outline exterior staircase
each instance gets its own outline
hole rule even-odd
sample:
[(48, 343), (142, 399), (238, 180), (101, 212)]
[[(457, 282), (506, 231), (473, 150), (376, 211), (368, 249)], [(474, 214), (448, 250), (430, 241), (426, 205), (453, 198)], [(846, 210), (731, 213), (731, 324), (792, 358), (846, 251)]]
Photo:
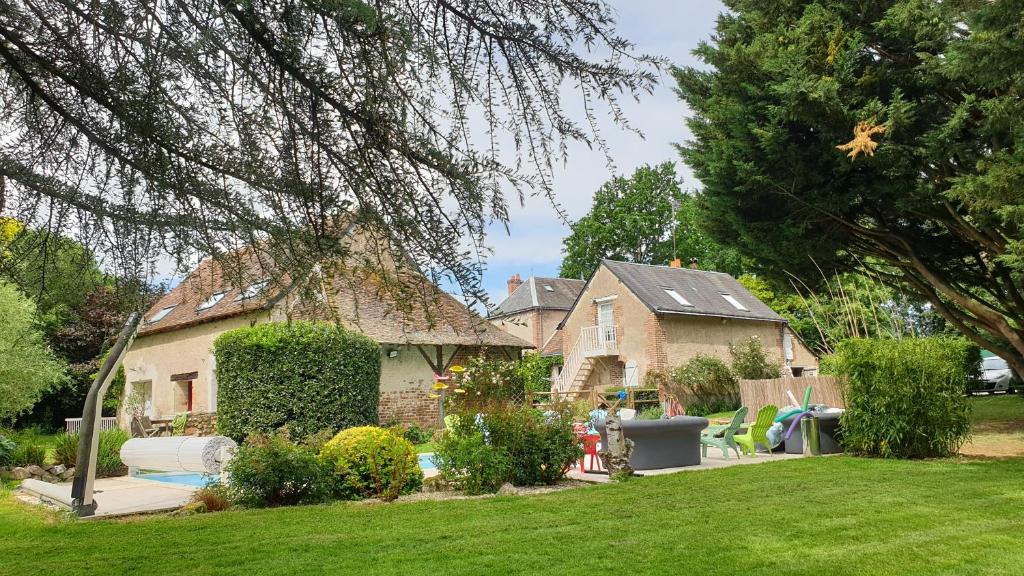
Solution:
[(552, 391), (554, 396), (561, 400), (575, 400), (585, 388), (588, 381), (596, 366), (599, 358), (618, 355), (619, 327), (610, 325), (597, 325), (583, 328), (573, 347), (564, 360), (562, 371), (552, 382)]

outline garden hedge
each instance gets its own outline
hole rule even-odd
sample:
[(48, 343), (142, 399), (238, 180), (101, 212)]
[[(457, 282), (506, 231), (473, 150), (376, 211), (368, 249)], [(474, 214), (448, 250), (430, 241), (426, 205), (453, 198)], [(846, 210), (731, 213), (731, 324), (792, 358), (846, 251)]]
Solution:
[(380, 374), (380, 346), (364, 335), (328, 323), (290, 322), (260, 324), (223, 333), (214, 343), (218, 389), (217, 425), (220, 433), (239, 440), (255, 432), (268, 433), (286, 424), (292, 438), (301, 439), (323, 430), (334, 432), (350, 427), (377, 424)]
[(847, 410), (841, 420), (844, 447), (849, 451), (869, 455), (893, 458), (917, 458), (946, 456), (955, 453), (970, 436), (969, 404), (965, 394), (968, 380), (977, 372), (980, 359), (977, 347), (961, 338), (932, 337), (896, 340), (880, 339), (852, 339), (840, 343), (835, 354), (823, 361), (822, 371), (846, 377), (844, 394)]

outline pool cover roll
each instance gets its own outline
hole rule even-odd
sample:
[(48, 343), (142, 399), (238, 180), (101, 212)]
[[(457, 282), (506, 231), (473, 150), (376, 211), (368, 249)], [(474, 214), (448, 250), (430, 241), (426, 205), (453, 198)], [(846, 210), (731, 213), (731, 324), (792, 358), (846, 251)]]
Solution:
[(230, 438), (223, 436), (194, 437), (190, 436), (177, 437), (133, 438), (124, 443), (120, 452), (121, 460), (127, 466), (142, 469), (172, 472), (179, 471), (195, 472), (207, 474), (220, 474), (222, 466), (220, 459), (221, 449), (226, 447), (234, 450), (238, 445)]

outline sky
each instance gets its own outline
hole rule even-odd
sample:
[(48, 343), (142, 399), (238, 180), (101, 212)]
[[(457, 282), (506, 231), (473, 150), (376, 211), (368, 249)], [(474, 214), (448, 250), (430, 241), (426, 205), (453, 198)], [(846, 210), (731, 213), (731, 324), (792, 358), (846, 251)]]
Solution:
[[(699, 188), (690, 171), (681, 161), (672, 144), (688, 140), (690, 134), (684, 122), (689, 110), (673, 91), (674, 81), (667, 70), (662, 72), (660, 82), (652, 95), (645, 95), (638, 102), (623, 100), (622, 107), (631, 125), (641, 131), (644, 137), (617, 128), (610, 119), (599, 127), (609, 146), (615, 170), (611, 172), (604, 153), (581, 144), (569, 146), (568, 162), (556, 169), (554, 187), (557, 199), (573, 221), (588, 213), (594, 192), (615, 174), (629, 175), (640, 165), (674, 161), (684, 188)], [(506, 281), (512, 274), (519, 273), (524, 279), (529, 276), (556, 276), (561, 259), (561, 241), (569, 232), (568, 226), (560, 220), (547, 198), (527, 198), (525, 206), (511, 205), (509, 232), (501, 225), (491, 226), (486, 243), (495, 251), (487, 260), (488, 268), (484, 275), (484, 287), (495, 305), (507, 295)], [(618, 13), (618, 34), (634, 42), (637, 52), (664, 57), (678, 66), (699, 64), (690, 53), (701, 40), (707, 40), (712, 34), (716, 17), (725, 8), (717, 1), (693, 0), (609, 0)]]

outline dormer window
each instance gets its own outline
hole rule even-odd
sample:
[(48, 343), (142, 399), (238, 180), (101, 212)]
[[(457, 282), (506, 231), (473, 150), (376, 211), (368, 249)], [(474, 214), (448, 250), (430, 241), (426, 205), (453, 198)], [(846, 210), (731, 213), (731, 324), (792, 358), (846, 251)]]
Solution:
[(222, 291), (212, 295), (205, 301), (198, 306), (196, 310), (201, 311), (206, 310), (216, 305), (225, 295), (227, 291)]
[(679, 304), (683, 306), (691, 306), (693, 305), (680, 294), (676, 290), (667, 288), (664, 289), (665, 293), (675, 300)]
[(721, 294), (722, 298), (724, 299), (736, 309), (742, 311), (749, 311), (749, 309), (742, 304), (736, 298), (729, 294)]
[(234, 301), (239, 301), (249, 299), (255, 297), (263, 291), (269, 283), (268, 279), (254, 283), (238, 294)]
[(158, 322), (167, 316), (177, 305), (173, 305), (161, 309), (148, 320), (148, 323), (151, 324)]

